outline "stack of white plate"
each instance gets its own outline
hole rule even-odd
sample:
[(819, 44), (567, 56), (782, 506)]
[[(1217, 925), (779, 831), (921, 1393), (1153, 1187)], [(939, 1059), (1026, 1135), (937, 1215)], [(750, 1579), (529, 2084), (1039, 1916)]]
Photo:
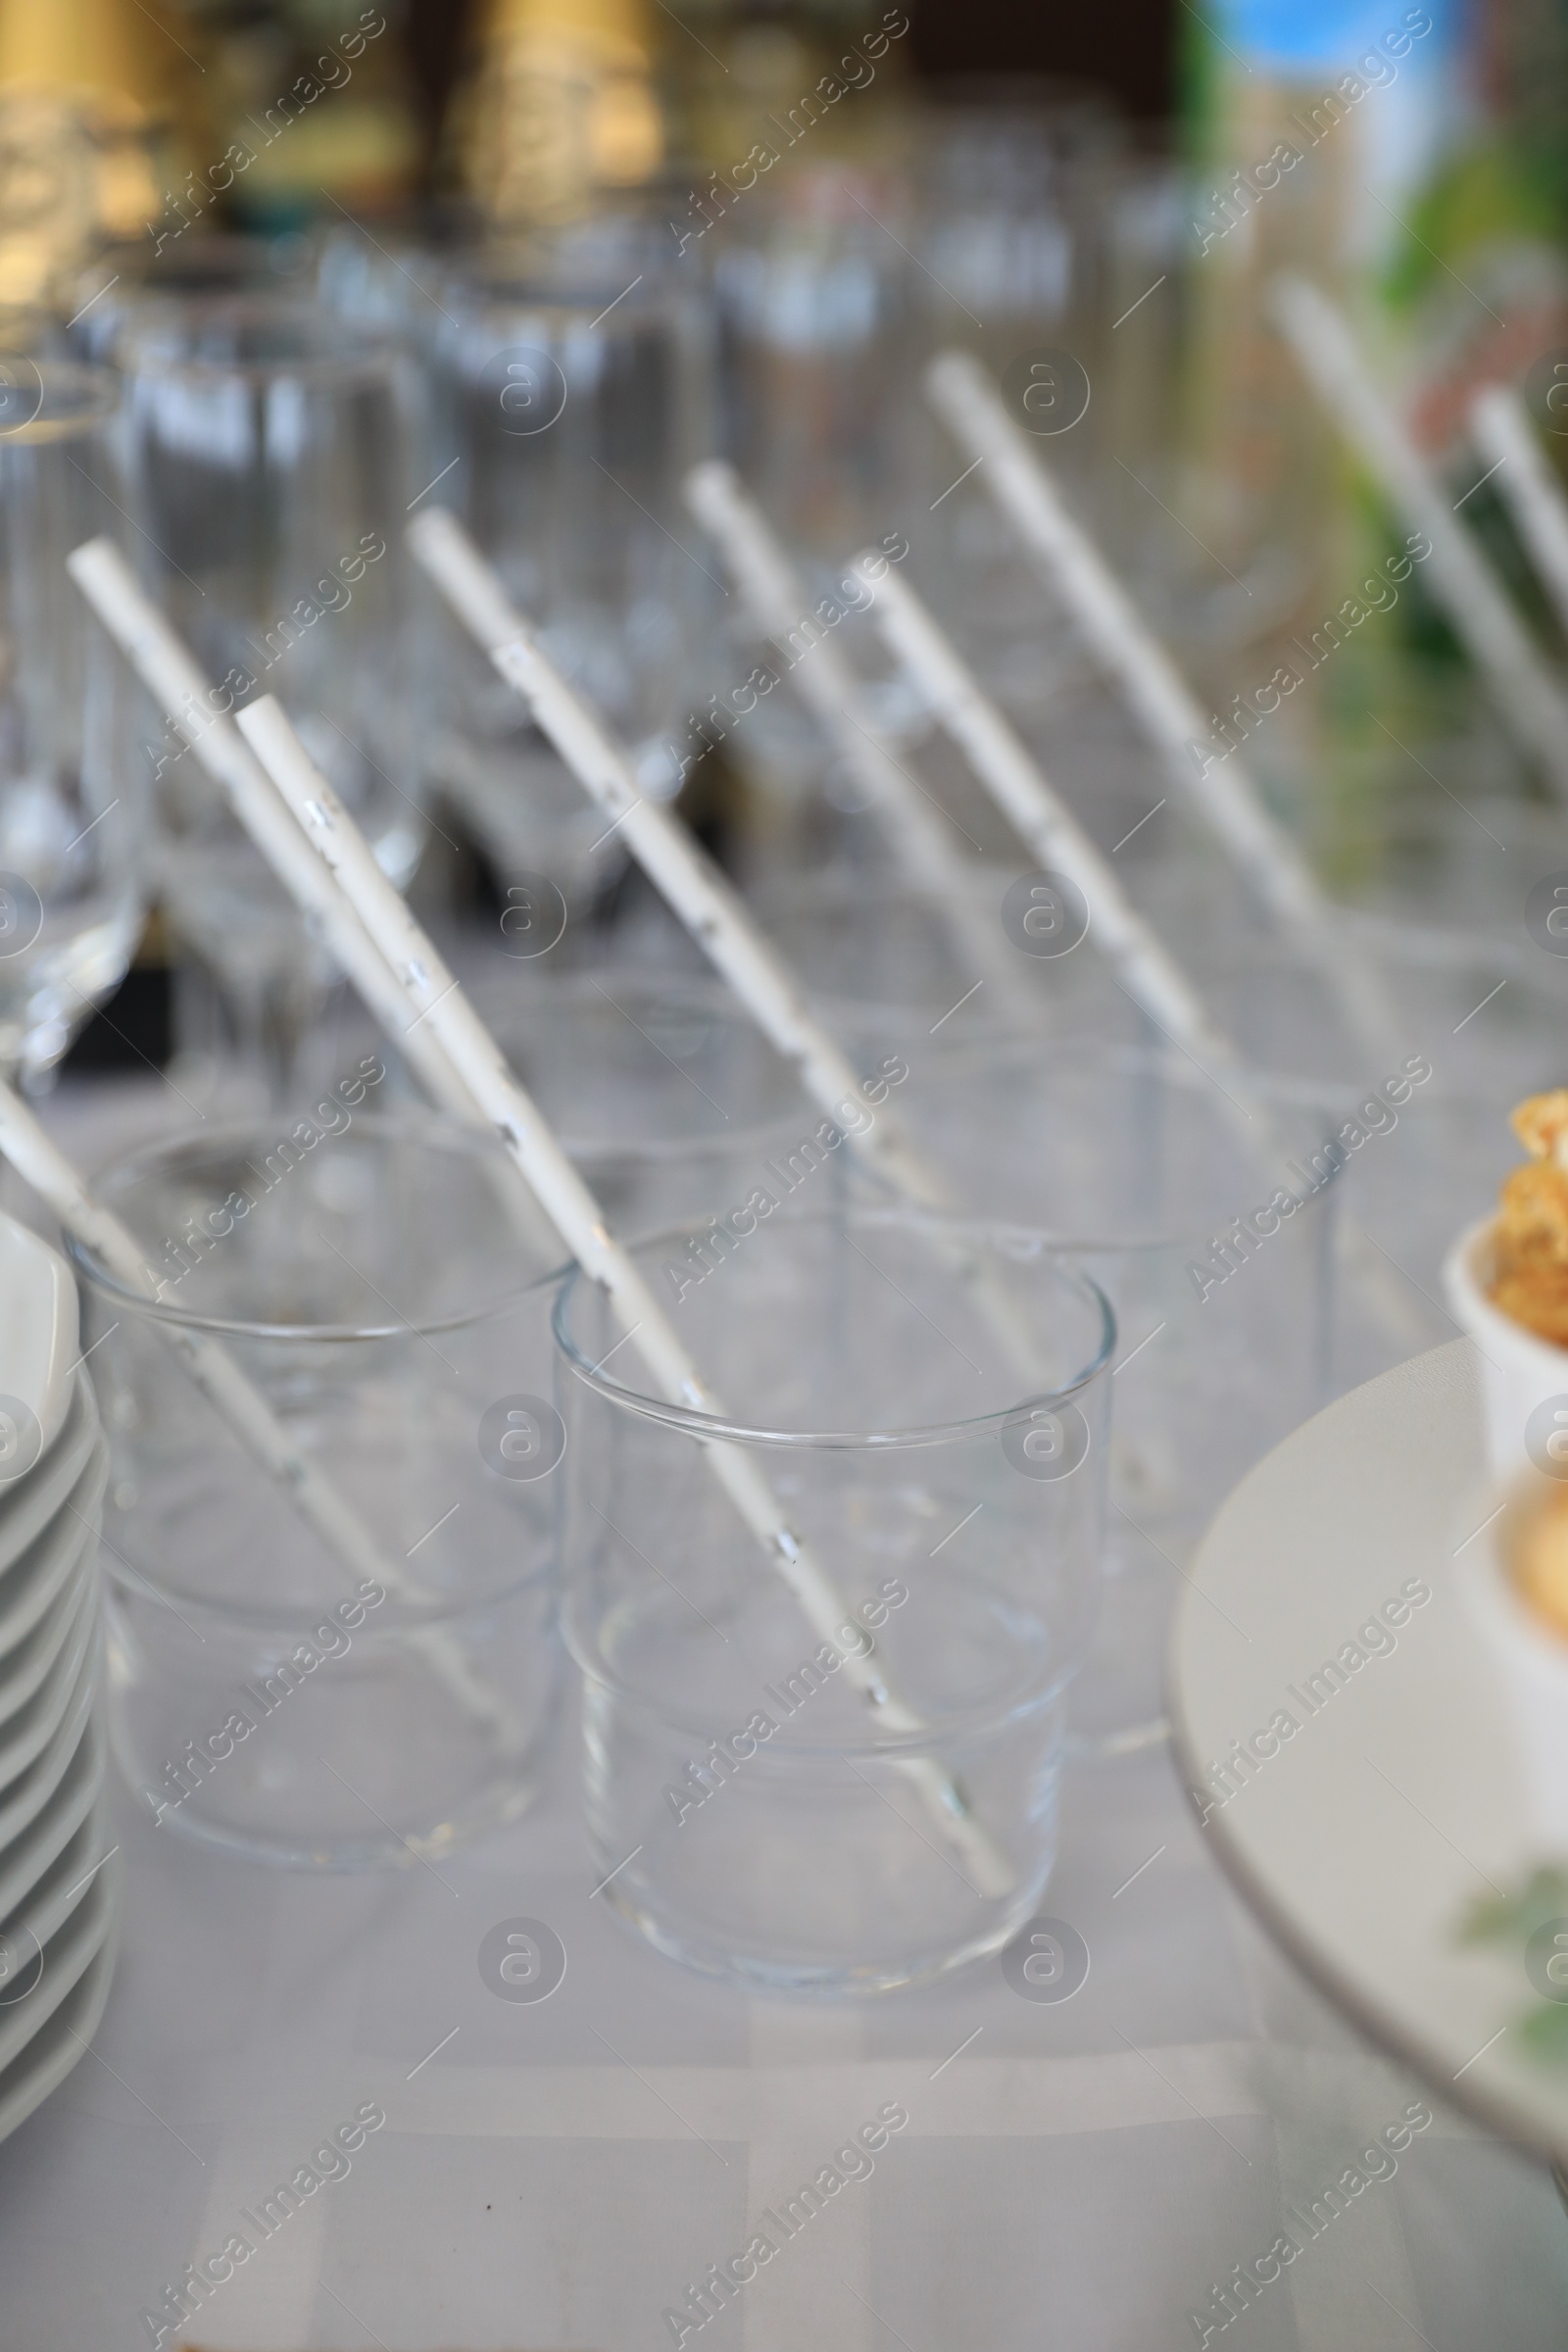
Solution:
[(64, 1262), (32, 1233), (0, 1215), (0, 2137), (17, 2127), (78, 2060), (101, 2017), (112, 1974), (118, 1876), (104, 1804), (105, 1741), (101, 1719), (102, 1640), (95, 1555), (109, 1458), (87, 1374), (79, 1362), (75, 1291)]

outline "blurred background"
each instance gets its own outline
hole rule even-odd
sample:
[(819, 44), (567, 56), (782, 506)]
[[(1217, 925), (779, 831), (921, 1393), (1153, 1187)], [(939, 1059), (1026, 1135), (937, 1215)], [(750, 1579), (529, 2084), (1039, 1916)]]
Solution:
[[(1336, 896), (1353, 906), (1476, 924), (1513, 903), (1503, 845), (1537, 839), (1551, 803), (1415, 571), (1314, 660), (1320, 626), (1404, 547), (1406, 531), (1336, 440), (1270, 318), (1264, 291), (1280, 269), (1302, 268), (1350, 311), (1375, 368), (1552, 658), (1561, 641), (1465, 430), (1470, 393), (1493, 377), (1537, 384), (1544, 454), (1558, 462), (1550, 354), (1568, 346), (1568, 18), (1554, 0), (1125, 0), (1060, 13), (985, 0), (73, 0), (0, 5), (0, 292), (13, 347), (114, 361), (131, 386), (127, 451), (135, 529), (160, 536), (157, 451), (136, 450), (136, 374), (173, 364), (147, 351), (159, 298), (256, 292), (312, 298), (353, 334), (391, 336), (419, 358), (418, 463), (497, 555), (527, 538), (536, 571), (513, 583), (636, 749), (647, 788), (673, 796), (738, 875), (787, 879), (857, 856), (858, 794), (784, 692), (734, 721), (747, 636), (677, 489), (685, 463), (714, 452), (733, 458), (819, 592), (859, 543), (914, 536), (923, 588), (1107, 848), (1151, 807), (1157, 771), (1050, 603), (918, 396), (921, 367), (944, 344), (967, 344), (1014, 390), (1049, 461), (1213, 713), (1211, 748), (1239, 745)], [(480, 666), (421, 684), (407, 802), (430, 812), (416, 887), (430, 904), (506, 909), (514, 872), (542, 873), (573, 911), (601, 911), (631, 886), (507, 711), (486, 722)], [(545, 459), (484, 444), (475, 403), (508, 341), (536, 354), (544, 283), (612, 353), (592, 387), (562, 344), (574, 401)], [(166, 1058), (201, 1025), (170, 981), (173, 860), (122, 988), (72, 1047), (74, 1065)], [(1198, 884), (1166, 817), (1126, 853), (1171, 924)], [(986, 852), (997, 825), (952, 778), (950, 808)], [(1300, 676), (1288, 701), (1262, 693), (1284, 661)], [(902, 712), (891, 683), (877, 714), (896, 745)], [(387, 834), (389, 867), (421, 854)]]

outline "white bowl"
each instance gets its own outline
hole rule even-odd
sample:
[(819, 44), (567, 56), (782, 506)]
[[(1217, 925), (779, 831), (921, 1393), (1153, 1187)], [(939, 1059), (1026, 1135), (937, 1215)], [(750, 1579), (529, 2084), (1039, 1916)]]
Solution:
[[(1508, 1571), (1502, 1531), (1515, 1506), (1462, 1548), (1459, 1556), (1461, 1589), (1467, 1608), (1508, 1690), (1514, 1739), (1526, 1788), (1531, 1829), (1546, 1852), (1568, 1858), (1568, 1639), (1543, 1622), (1521, 1597)], [(1518, 1493), (1518, 1502), (1527, 1508), (1532, 1497), (1528, 1486)], [(1530, 1483), (1539, 1494), (1543, 1482), (1534, 1477)]]
[(1526, 1432), (1533, 1413), (1551, 1398), (1563, 1398), (1562, 1474), (1568, 1479), (1568, 1349), (1535, 1335), (1497, 1308), (1488, 1294), (1494, 1274), (1494, 1214), (1462, 1233), (1445, 1264), (1444, 1279), (1451, 1310), (1480, 1352), (1483, 1404), (1489, 1460), (1494, 1476), (1502, 1488), (1511, 1488), (1520, 1475), (1545, 1467), (1527, 1450)]

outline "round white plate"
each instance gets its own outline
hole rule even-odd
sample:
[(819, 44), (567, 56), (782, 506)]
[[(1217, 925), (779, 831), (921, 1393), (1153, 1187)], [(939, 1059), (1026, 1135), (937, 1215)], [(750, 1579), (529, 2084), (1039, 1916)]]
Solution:
[(32, 1631), (0, 1663), (0, 1739), (12, 1718), (43, 1686), (83, 1612), (91, 1606), (97, 1586), (90, 1574), (80, 1573), (69, 1579)]
[(88, 1788), (91, 1798), (85, 1817), (18, 1905), (0, 1920), (0, 1932), (23, 1955), (39, 1944), (47, 1945), (81, 1902), (118, 1846), (111, 1841), (102, 1795), (105, 1750), (96, 1736), (83, 1752), (90, 1751)]
[(79, 1478), (101, 1427), (91, 1386), (84, 1374), (78, 1373), (74, 1381), (71, 1410), (53, 1447), (11, 1489), (0, 1489), (0, 1577), (5, 1574), (56, 1514)]
[(0, 1658), (0, 1739), (5, 1739), (5, 1728), (17, 1711), (45, 1687), (52, 1667), (71, 1638), (84, 1609), (92, 1609), (98, 1587), (85, 1556), (75, 1576), (69, 1576), (25, 1641), (18, 1643), (8, 1658)]
[(0, 1984), (0, 2071), (7, 2067), (36, 2034), (74, 1985), (108, 1936), (118, 1906), (118, 1857), (99, 1870), (79, 1901), (53, 1936), (40, 1946), (29, 1938), (21, 1938), (21, 1950), (7, 1953), (7, 1977)]
[(17, 1426), (13, 1405), (24, 1407), (24, 1433), (41, 1456), (54, 1443), (66, 1421), (78, 1355), (78, 1314), (75, 1285), (64, 1258), (31, 1230), (0, 1212), (0, 1394), (10, 1430)]
[[(55, 1881), (44, 1886), (43, 1882), (82, 1828), (102, 1788), (103, 1756), (101, 1741), (89, 1740), (79, 1745), (50, 1803), (37, 1818), (0, 1856), (0, 1932), (10, 1932), (15, 1914), (42, 1941), (56, 1925), (52, 1912), (48, 1924), (38, 1924), (35, 1903), (51, 1894)], [(87, 1869), (96, 1857), (90, 1854), (80, 1867)]]
[(1485, 1487), (1479, 1392), (1471, 1344), (1463, 1339), (1419, 1357), (1342, 1398), (1265, 1457), (1228, 1499), (1196, 1557), (1175, 1622), (1170, 1696), (1177, 1759), (1218, 1859), (1284, 1946), (1360, 2026), (1491, 2127), (1568, 2158), (1568, 2063), (1537, 2055), (1533, 2035), (1544, 2004), (1527, 1970), (1524, 1939), (1464, 1940), (1465, 1923), (1479, 1901), (1515, 1896), (1544, 1856), (1532, 1839), (1503, 1689), (1474, 1635), (1459, 1588), (1471, 1497)]
[(84, 1740), (101, 1736), (93, 1721), (100, 1700), (101, 1677), (95, 1673), (81, 1678), (67, 1716), (39, 1758), (8, 1788), (0, 1802), (0, 1855), (43, 1812), (66, 1778), (77, 1750)]
[(108, 1998), (116, 1952), (112, 1934), (70, 1992), (13, 2064), (0, 2071), (0, 2138), (15, 2131), (81, 2058), (99, 2024)]
[(0, 1672), (6, 1656), (36, 1625), (98, 1537), (98, 1515), (107, 1484), (109, 1465), (108, 1448), (100, 1441), (93, 1448), (76, 1485), (64, 1499), (57, 1514), (14, 1567), (0, 1578)]
[(9, 1721), (0, 1737), (0, 1812), (9, 1800), (14, 1784), (46, 1750), (69, 1718), (77, 1713), (82, 1692), (92, 1695), (99, 1679), (99, 1611), (90, 1607), (74, 1627), (72, 1635), (36, 1695)]

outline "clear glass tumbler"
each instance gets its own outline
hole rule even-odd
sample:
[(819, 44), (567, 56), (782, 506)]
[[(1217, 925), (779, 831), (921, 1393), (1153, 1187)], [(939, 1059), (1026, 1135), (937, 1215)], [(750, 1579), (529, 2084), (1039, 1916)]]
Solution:
[(777, 1054), (731, 996), (707, 981), (611, 970), (548, 979), (523, 965), (504, 988), (492, 982), (474, 997), (492, 1035), (588, 1180), (617, 1233), (642, 1233), (726, 1211), (735, 1198), (744, 1199), (766, 1159), (786, 1160), (799, 1144), (814, 1136), (822, 1120), (789, 1063)]
[[(291, 1867), (347, 1869), (426, 1858), (523, 1810), (539, 1782), (554, 1722), (560, 1680), (554, 1580), (557, 1445), (548, 1316), (555, 1265), (514, 1223), (516, 1180), (497, 1144), (452, 1128), (372, 1113), (379, 1064), (368, 1056), (291, 1125), (217, 1128), (155, 1147), (106, 1174), (99, 1192), (144, 1247), (148, 1289), (129, 1290), (80, 1248), (94, 1373), (114, 1455), (104, 1546), (111, 1641), (111, 1738), (122, 1771), (160, 1826), (218, 1847)], [(362, 1550), (330, 1546), (214, 1403), (181, 1351), (221, 1348), (293, 1445), (359, 1524)]]
[(134, 687), (111, 645), (68, 576), (64, 558), (81, 540), (119, 528), (120, 486), (111, 444), (119, 392), (102, 370), (13, 355), (0, 359), (0, 1071), (34, 1078), (56, 1064), (82, 1023), (122, 979), (139, 934), (143, 908), (148, 762), (136, 735)]
[[(1053, 1866), (1066, 1693), (1096, 1614), (1112, 1316), (1103, 1296), (1032, 1234), (950, 1222), (898, 1208), (791, 1214), (765, 1172), (723, 1219), (639, 1245), (639, 1260), (730, 1417), (723, 1419), (645, 1394), (599, 1290), (570, 1274), (555, 1311), (567, 1431), (564, 1544), (567, 1640), (584, 1677), (588, 1830), (605, 1896), (661, 1951), (760, 1990), (837, 1994), (928, 1980), (1002, 1946), (1031, 1913)], [(771, 1490), (792, 1558), (807, 1549), (831, 1585), (809, 1616), (713, 1474), (719, 1447)]]
[[(1093, 1660), (1074, 1696), (1074, 1732), (1097, 1745), (1135, 1746), (1163, 1734), (1163, 1662), (1170, 1606), (1190, 1553), (1225, 1494), (1259, 1457), (1328, 1400), (1333, 1363), (1336, 1219), (1345, 1154), (1326, 1148), (1346, 1114), (1325, 1094), (1257, 1077), (1217, 1085), (1177, 1055), (1094, 1038), (1068, 1044), (999, 1038), (944, 1046), (941, 1038), (905, 1049), (910, 1075), (897, 1097), (900, 1117), (963, 1212), (1035, 1228), (1109, 1296), (1119, 1324), (1104, 1609)], [(909, 1030), (898, 1022), (866, 1035), (866, 1053)], [(1278, 1152), (1250, 1143), (1252, 1131), (1277, 1138)]]
[[(1061, 1043), (1090, 1037), (1100, 1043), (1135, 1045), (1152, 1034), (1141, 1012), (1086, 941), (1076, 951), (1048, 957), (1020, 949), (1001, 975), (1006, 990), (977, 972), (938, 903), (917, 896), (884, 865), (842, 862), (813, 871), (765, 880), (750, 895), (759, 918), (808, 989), (825, 1025), (845, 1043), (874, 1036), (882, 1049), (924, 1057), (969, 1040), (1020, 1036)], [(966, 870), (973, 901), (994, 905), (999, 931), (1008, 921), (1014, 946), (1025, 937), (1007, 900), (1020, 879), (1014, 864), (972, 858)]]
[[(158, 599), (211, 676), (215, 713), (224, 714), (261, 692), (275, 693), (400, 888), (412, 877), (425, 835), (419, 801), (424, 631), (404, 534), (424, 413), (417, 368), (399, 348), (307, 305), (253, 294), (138, 305), (113, 347), (126, 383), (125, 432), (138, 558)], [(157, 761), (165, 902), (177, 933), (220, 984), (244, 1045), (270, 1068), (275, 1097), (286, 1092), (299, 1033), (319, 1008), (331, 966), (170, 720)]]

